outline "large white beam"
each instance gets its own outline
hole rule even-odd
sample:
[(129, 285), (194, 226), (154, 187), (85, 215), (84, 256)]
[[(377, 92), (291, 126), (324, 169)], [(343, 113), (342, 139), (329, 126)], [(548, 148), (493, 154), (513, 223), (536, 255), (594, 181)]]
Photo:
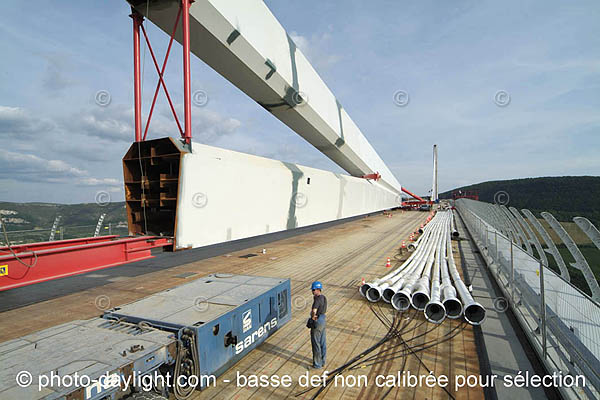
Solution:
[[(360, 176), (378, 172), (382, 176), (380, 183), (396, 193), (400, 193), (401, 185), (388, 168), (333, 94), (264, 3), (260, 0), (195, 0), (190, 9), (191, 51), (227, 79), (353, 176)], [(171, 33), (180, 2), (171, 0), (155, 0), (148, 3), (144, 0), (129, 0), (139, 12), (167, 33)], [(174, 37), (181, 43), (181, 23)]]
[(191, 149), (172, 137), (133, 143), (123, 159), (126, 201), (130, 234), (145, 234), (174, 236), (175, 249), (193, 248), (307, 226), (375, 212), (400, 206), (401, 197), (379, 182), (200, 144), (192, 143)]
[(175, 238), (177, 249), (192, 248), (312, 225), (397, 207), (400, 199), (395, 193), (378, 182), (256, 156), (195, 143), (192, 144), (192, 153), (182, 153), (179, 177)]

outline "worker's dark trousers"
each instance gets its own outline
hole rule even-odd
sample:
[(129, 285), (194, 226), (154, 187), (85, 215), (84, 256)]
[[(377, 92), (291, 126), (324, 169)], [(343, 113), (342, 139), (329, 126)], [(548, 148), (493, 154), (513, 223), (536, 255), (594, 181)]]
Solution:
[(325, 314), (321, 314), (316, 321), (316, 326), (313, 328), (311, 328), (311, 339), (313, 358), (313, 367), (318, 368), (323, 367), (326, 361), (326, 321)]

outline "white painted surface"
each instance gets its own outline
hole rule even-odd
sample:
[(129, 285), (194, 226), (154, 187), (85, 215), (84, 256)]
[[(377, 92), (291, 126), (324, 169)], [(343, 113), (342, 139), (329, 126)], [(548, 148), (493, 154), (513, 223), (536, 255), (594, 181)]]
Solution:
[[(303, 54), (295, 45), (284, 29), (267, 7), (261, 0), (196, 0), (190, 7), (191, 51), (227, 79), (353, 176), (360, 176), (378, 171), (382, 178), (379, 183), (400, 194), (400, 184)], [(146, 1), (136, 9), (170, 36), (177, 12), (178, 2), (157, 1), (150, 2), (148, 13)], [(301, 104), (294, 103), (294, 96), (298, 92), (306, 101)], [(175, 36), (176, 40), (181, 41), (180, 27)], [(268, 64), (275, 66), (275, 72)]]
[(376, 182), (293, 164), (199, 144), (193, 143), (193, 153), (184, 154), (181, 162), (176, 234), (176, 248), (197, 247), (321, 223), (391, 208), (398, 206), (399, 197), (395, 193)]

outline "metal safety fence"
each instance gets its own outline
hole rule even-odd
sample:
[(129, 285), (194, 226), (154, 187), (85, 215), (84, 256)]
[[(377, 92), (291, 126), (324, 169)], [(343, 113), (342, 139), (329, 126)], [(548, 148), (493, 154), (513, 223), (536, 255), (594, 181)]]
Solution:
[[(11, 244), (23, 244), (56, 240), (62, 240), (96, 236), (115, 235), (126, 236), (129, 234), (127, 225), (110, 223), (102, 224), (98, 230), (98, 225), (60, 225), (54, 228), (50, 228), (23, 230), (7, 230), (6, 233)], [(0, 245), (4, 245), (5, 239), (3, 234), (0, 234)]]
[(565, 398), (584, 399), (600, 399), (600, 305), (592, 300), (589, 296), (565, 280), (497, 229), (499, 225), (495, 217), (494, 205), (469, 199), (457, 199), (455, 206), (466, 225), (490, 271), (504, 295), (503, 302), (510, 306), (536, 352), (550, 373), (565, 376), (585, 376), (585, 387), (559, 387)]

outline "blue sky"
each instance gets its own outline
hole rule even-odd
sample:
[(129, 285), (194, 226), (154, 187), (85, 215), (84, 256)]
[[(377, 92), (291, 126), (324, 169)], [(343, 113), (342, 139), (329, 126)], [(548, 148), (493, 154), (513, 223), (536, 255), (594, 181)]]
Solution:
[[(537, 176), (578, 175), (600, 175), (600, 3), (593, 1), (552, 2), (548, 1), (417, 1), (411, 2), (317, 1), (287, 2), (270, 0), (265, 1), (399, 180), (409, 190), (425, 195), (431, 187), (431, 147), (436, 142), (440, 149), (440, 191), (480, 181)], [(5, 2), (0, 20), (0, 201), (93, 202), (98, 192), (110, 192), (112, 201), (123, 200), (121, 159), (132, 140), (132, 40), (128, 4), (119, 0), (66, 2), (57, 0), (40, 2), (31, 8), (18, 1)], [(192, 56), (193, 90), (202, 90), (209, 96), (207, 105), (193, 108), (193, 129), (195, 141), (339, 172), (340, 168), (202, 62)], [(181, 107), (181, 46), (175, 44), (165, 77), (176, 104)], [(150, 127), (150, 137), (178, 136), (161, 93), (157, 113)], [(147, 51), (144, 64), (144, 113), (147, 113), (157, 78)], [(147, 29), (157, 55), (162, 60), (168, 37), (148, 22)], [(394, 101), (394, 94), (400, 90), (409, 94), (409, 103), (401, 108)], [(506, 91), (511, 102), (502, 108), (493, 101), (497, 92)], [(95, 100), (99, 91), (110, 93), (110, 104), (101, 107)]]

